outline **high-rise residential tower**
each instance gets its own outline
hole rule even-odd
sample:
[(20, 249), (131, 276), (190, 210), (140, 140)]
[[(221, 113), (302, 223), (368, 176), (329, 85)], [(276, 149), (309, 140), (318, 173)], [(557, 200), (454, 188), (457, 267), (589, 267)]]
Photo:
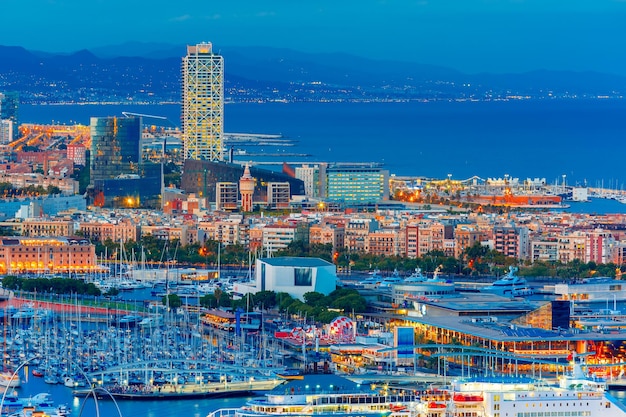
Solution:
[(224, 76), (223, 57), (212, 52), (212, 43), (204, 43), (187, 47), (187, 54), (182, 60), (182, 81), (183, 85), (182, 98), (182, 122), (184, 159), (223, 161), (223, 132)]

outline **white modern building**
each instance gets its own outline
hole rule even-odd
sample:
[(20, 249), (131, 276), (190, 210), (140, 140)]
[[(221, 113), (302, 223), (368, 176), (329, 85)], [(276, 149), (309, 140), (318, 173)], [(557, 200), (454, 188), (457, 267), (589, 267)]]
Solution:
[(277, 251), (286, 249), (291, 242), (295, 239), (296, 231), (296, 226), (288, 224), (271, 224), (263, 227), (262, 232), (262, 243), (263, 251), (270, 256)]
[(223, 57), (212, 52), (212, 43), (203, 43), (193, 46), (187, 46), (187, 54), (182, 60), (182, 82), (183, 86), (182, 99), (182, 135), (184, 159), (219, 161), (223, 161), (224, 72)]
[(276, 258), (260, 258), (256, 260), (255, 269), (255, 280), (249, 283), (236, 283), (233, 288), (234, 292), (242, 296), (249, 293), (256, 293), (262, 291), (284, 292), (295, 298), (304, 301), (304, 294), (310, 292), (317, 292), (327, 295), (336, 289), (337, 281), (336, 266), (330, 262), (317, 258), (278, 257)]
[(308, 197), (317, 198), (321, 195), (320, 189), (321, 185), (320, 176), (320, 169), (319, 165), (310, 166), (306, 164), (295, 168), (295, 174), (296, 178), (301, 179), (304, 183), (305, 191), (305, 195)]

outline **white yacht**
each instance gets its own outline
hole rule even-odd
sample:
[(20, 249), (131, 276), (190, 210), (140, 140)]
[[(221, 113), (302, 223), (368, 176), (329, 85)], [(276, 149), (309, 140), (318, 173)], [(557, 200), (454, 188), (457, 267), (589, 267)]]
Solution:
[(492, 285), (486, 287), (481, 291), (491, 293), (506, 297), (522, 297), (532, 295), (534, 291), (528, 285), (527, 281), (523, 278), (516, 276), (515, 274), (518, 270), (518, 268), (513, 266), (509, 266), (509, 273), (501, 278), (493, 282)]
[(433, 273), (433, 277), (427, 279), (426, 282), (431, 283), (446, 283), (449, 281), (448, 280), (442, 277), (441, 274), (442, 265), (439, 265), (435, 270)]
[(373, 271), (369, 277), (359, 282), (359, 286), (363, 287), (365, 289), (372, 289), (377, 288), (380, 284), (384, 278), (380, 275), (380, 271), (377, 269)]
[(384, 277), (377, 287), (380, 289), (389, 289), (394, 285), (400, 284), (404, 282), (404, 281), (400, 276), (399, 272), (395, 269), (392, 275), (387, 277)]
[(422, 273), (420, 268), (416, 268), (414, 272), (411, 275), (404, 279), (404, 283), (407, 284), (415, 283), (419, 283), (427, 281), (428, 278), (424, 275)]
[(276, 416), (303, 417), (526, 417), (626, 417), (626, 408), (615, 398), (606, 391), (606, 381), (591, 378), (582, 371), (582, 364), (573, 359), (573, 372), (560, 378), (558, 385), (551, 385), (544, 381), (513, 377), (471, 378), (453, 380), (451, 388), (432, 389), (413, 396), (409, 392), (383, 393), (357, 391), (349, 388), (347, 383), (325, 380), (330, 376), (324, 375), (320, 383), (309, 383), (305, 380), (299, 385), (286, 385), (278, 387), (262, 398), (254, 398), (241, 408), (220, 409), (211, 413), (206, 417), (272, 417)]

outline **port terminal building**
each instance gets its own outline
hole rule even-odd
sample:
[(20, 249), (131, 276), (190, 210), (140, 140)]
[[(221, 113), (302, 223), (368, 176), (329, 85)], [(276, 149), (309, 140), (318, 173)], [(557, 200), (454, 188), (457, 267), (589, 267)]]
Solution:
[[(560, 373), (565, 370), (573, 353), (586, 356), (586, 363), (591, 374), (600, 377), (614, 377), (626, 371), (626, 320), (617, 316), (598, 318), (592, 315), (576, 316), (569, 300), (537, 301), (505, 298), (490, 294), (470, 293), (459, 293), (419, 299), (376, 313), (364, 314), (362, 320), (370, 326), (359, 325), (359, 335), (354, 344), (331, 346), (330, 351), (334, 366), (347, 372), (364, 373), (360, 368), (394, 370), (404, 367), (436, 366), (482, 374), (496, 373), (513, 375), (522, 374)], [(377, 335), (380, 340), (380, 328), (392, 335), (390, 340), (382, 342), (367, 340)]]

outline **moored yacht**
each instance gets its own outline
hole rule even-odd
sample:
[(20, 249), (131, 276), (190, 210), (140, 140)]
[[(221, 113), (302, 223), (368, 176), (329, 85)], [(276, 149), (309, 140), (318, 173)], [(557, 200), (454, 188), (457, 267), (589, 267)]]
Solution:
[(415, 268), (415, 270), (411, 275), (404, 279), (404, 283), (407, 284), (415, 283), (424, 282), (428, 279), (425, 275), (422, 274), (421, 268)]
[(404, 281), (400, 276), (400, 275), (396, 268), (391, 276), (385, 277), (384, 277), (380, 283), (379, 282), (378, 288), (383, 289), (389, 289), (394, 285), (400, 284)]
[(529, 286), (526, 280), (516, 275), (518, 268), (513, 266), (509, 266), (509, 273), (501, 278), (495, 281), (489, 286), (482, 289), (483, 292), (487, 292), (506, 297), (522, 297), (532, 295), (534, 291)]
[(360, 286), (366, 289), (372, 289), (377, 288), (380, 284), (384, 278), (380, 275), (380, 271), (377, 269), (371, 273), (369, 277), (359, 282), (359, 286)]

